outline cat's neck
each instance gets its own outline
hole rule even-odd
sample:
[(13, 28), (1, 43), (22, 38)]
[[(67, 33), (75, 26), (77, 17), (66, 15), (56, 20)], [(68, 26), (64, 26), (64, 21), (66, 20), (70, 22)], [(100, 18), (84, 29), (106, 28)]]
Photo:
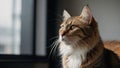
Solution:
[(101, 62), (102, 56), (103, 58), (103, 53), (104, 49), (102, 40), (99, 40), (93, 48), (87, 53), (85, 61), (81, 64), (81, 66), (82, 68), (86, 68), (86, 67), (94, 65), (100, 62)]
[[(82, 68), (87, 67), (90, 65), (91, 67), (91, 64), (96, 63), (98, 63), (95, 61), (99, 59), (100, 57), (101, 59), (101, 55), (102, 57), (104, 46), (103, 48), (103, 43), (100, 39), (95, 42), (93, 43), (95, 44), (91, 43), (95, 46), (94, 47), (90, 49), (88, 48), (79, 48), (79, 47), (75, 49), (69, 46), (70, 45), (61, 44), (60, 48), (60, 52), (62, 56), (64, 63), (65, 65), (66, 63), (68, 67), (70, 67), (75, 66), (73, 68), (75, 67), (78, 68), (80, 68), (76, 66), (78, 66), (82, 66)], [(75, 64), (73, 64), (74, 61)], [(88, 45), (83, 45), (86, 46)]]

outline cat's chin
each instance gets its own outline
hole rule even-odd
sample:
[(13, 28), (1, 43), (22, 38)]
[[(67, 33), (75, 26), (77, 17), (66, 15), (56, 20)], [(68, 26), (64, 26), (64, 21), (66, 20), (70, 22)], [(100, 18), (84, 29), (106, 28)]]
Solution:
[(77, 46), (77, 41), (69, 40), (63, 40), (59, 42), (63, 44), (64, 44), (64, 45), (73, 47)]

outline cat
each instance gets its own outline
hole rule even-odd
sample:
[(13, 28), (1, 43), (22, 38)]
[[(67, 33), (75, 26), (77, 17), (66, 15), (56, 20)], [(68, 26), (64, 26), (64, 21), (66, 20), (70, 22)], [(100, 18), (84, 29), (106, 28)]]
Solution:
[[(114, 52), (115, 49), (110, 48), (109, 43), (111, 43), (112, 42), (108, 42), (105, 44), (102, 40), (99, 33), (98, 26), (97, 22), (96, 21), (92, 15), (90, 8), (88, 6), (84, 6), (82, 11), (80, 15), (72, 17), (66, 10), (64, 10), (63, 15), (63, 21), (61, 25), (60, 26), (59, 32), (59, 36), (58, 40), (60, 44), (59, 45), (59, 53), (61, 56), (62, 68), (120, 68), (119, 65), (120, 61), (119, 60), (118, 54), (117, 56)], [(114, 44), (115, 43), (111, 44), (114, 45)], [(119, 42), (118, 46), (120, 44)]]

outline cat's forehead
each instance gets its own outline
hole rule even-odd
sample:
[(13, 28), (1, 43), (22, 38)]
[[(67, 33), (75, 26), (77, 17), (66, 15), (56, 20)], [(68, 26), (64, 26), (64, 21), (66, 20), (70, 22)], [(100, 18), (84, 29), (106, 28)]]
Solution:
[(68, 25), (66, 24), (70, 25), (74, 25), (72, 24), (77, 25), (85, 25), (86, 23), (80, 18), (82, 17), (77, 16), (75, 17), (71, 17), (64, 21), (63, 21), (62, 25)]

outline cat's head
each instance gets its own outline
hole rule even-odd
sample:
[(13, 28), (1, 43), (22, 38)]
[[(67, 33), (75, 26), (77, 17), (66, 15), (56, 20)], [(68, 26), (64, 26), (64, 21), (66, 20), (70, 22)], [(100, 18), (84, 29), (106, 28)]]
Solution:
[(94, 19), (91, 12), (90, 8), (88, 6), (84, 6), (84, 7), (80, 15), (78, 16), (72, 17), (65, 9), (63, 13), (64, 18), (62, 24), (60, 25), (61, 27), (59, 30), (59, 39), (60, 43), (65, 43), (65, 44), (74, 46), (75, 45), (79, 45), (80, 42), (88, 42), (89, 39), (89, 41), (93, 40), (94, 42), (95, 37), (96, 39), (98, 35), (97, 24)]

